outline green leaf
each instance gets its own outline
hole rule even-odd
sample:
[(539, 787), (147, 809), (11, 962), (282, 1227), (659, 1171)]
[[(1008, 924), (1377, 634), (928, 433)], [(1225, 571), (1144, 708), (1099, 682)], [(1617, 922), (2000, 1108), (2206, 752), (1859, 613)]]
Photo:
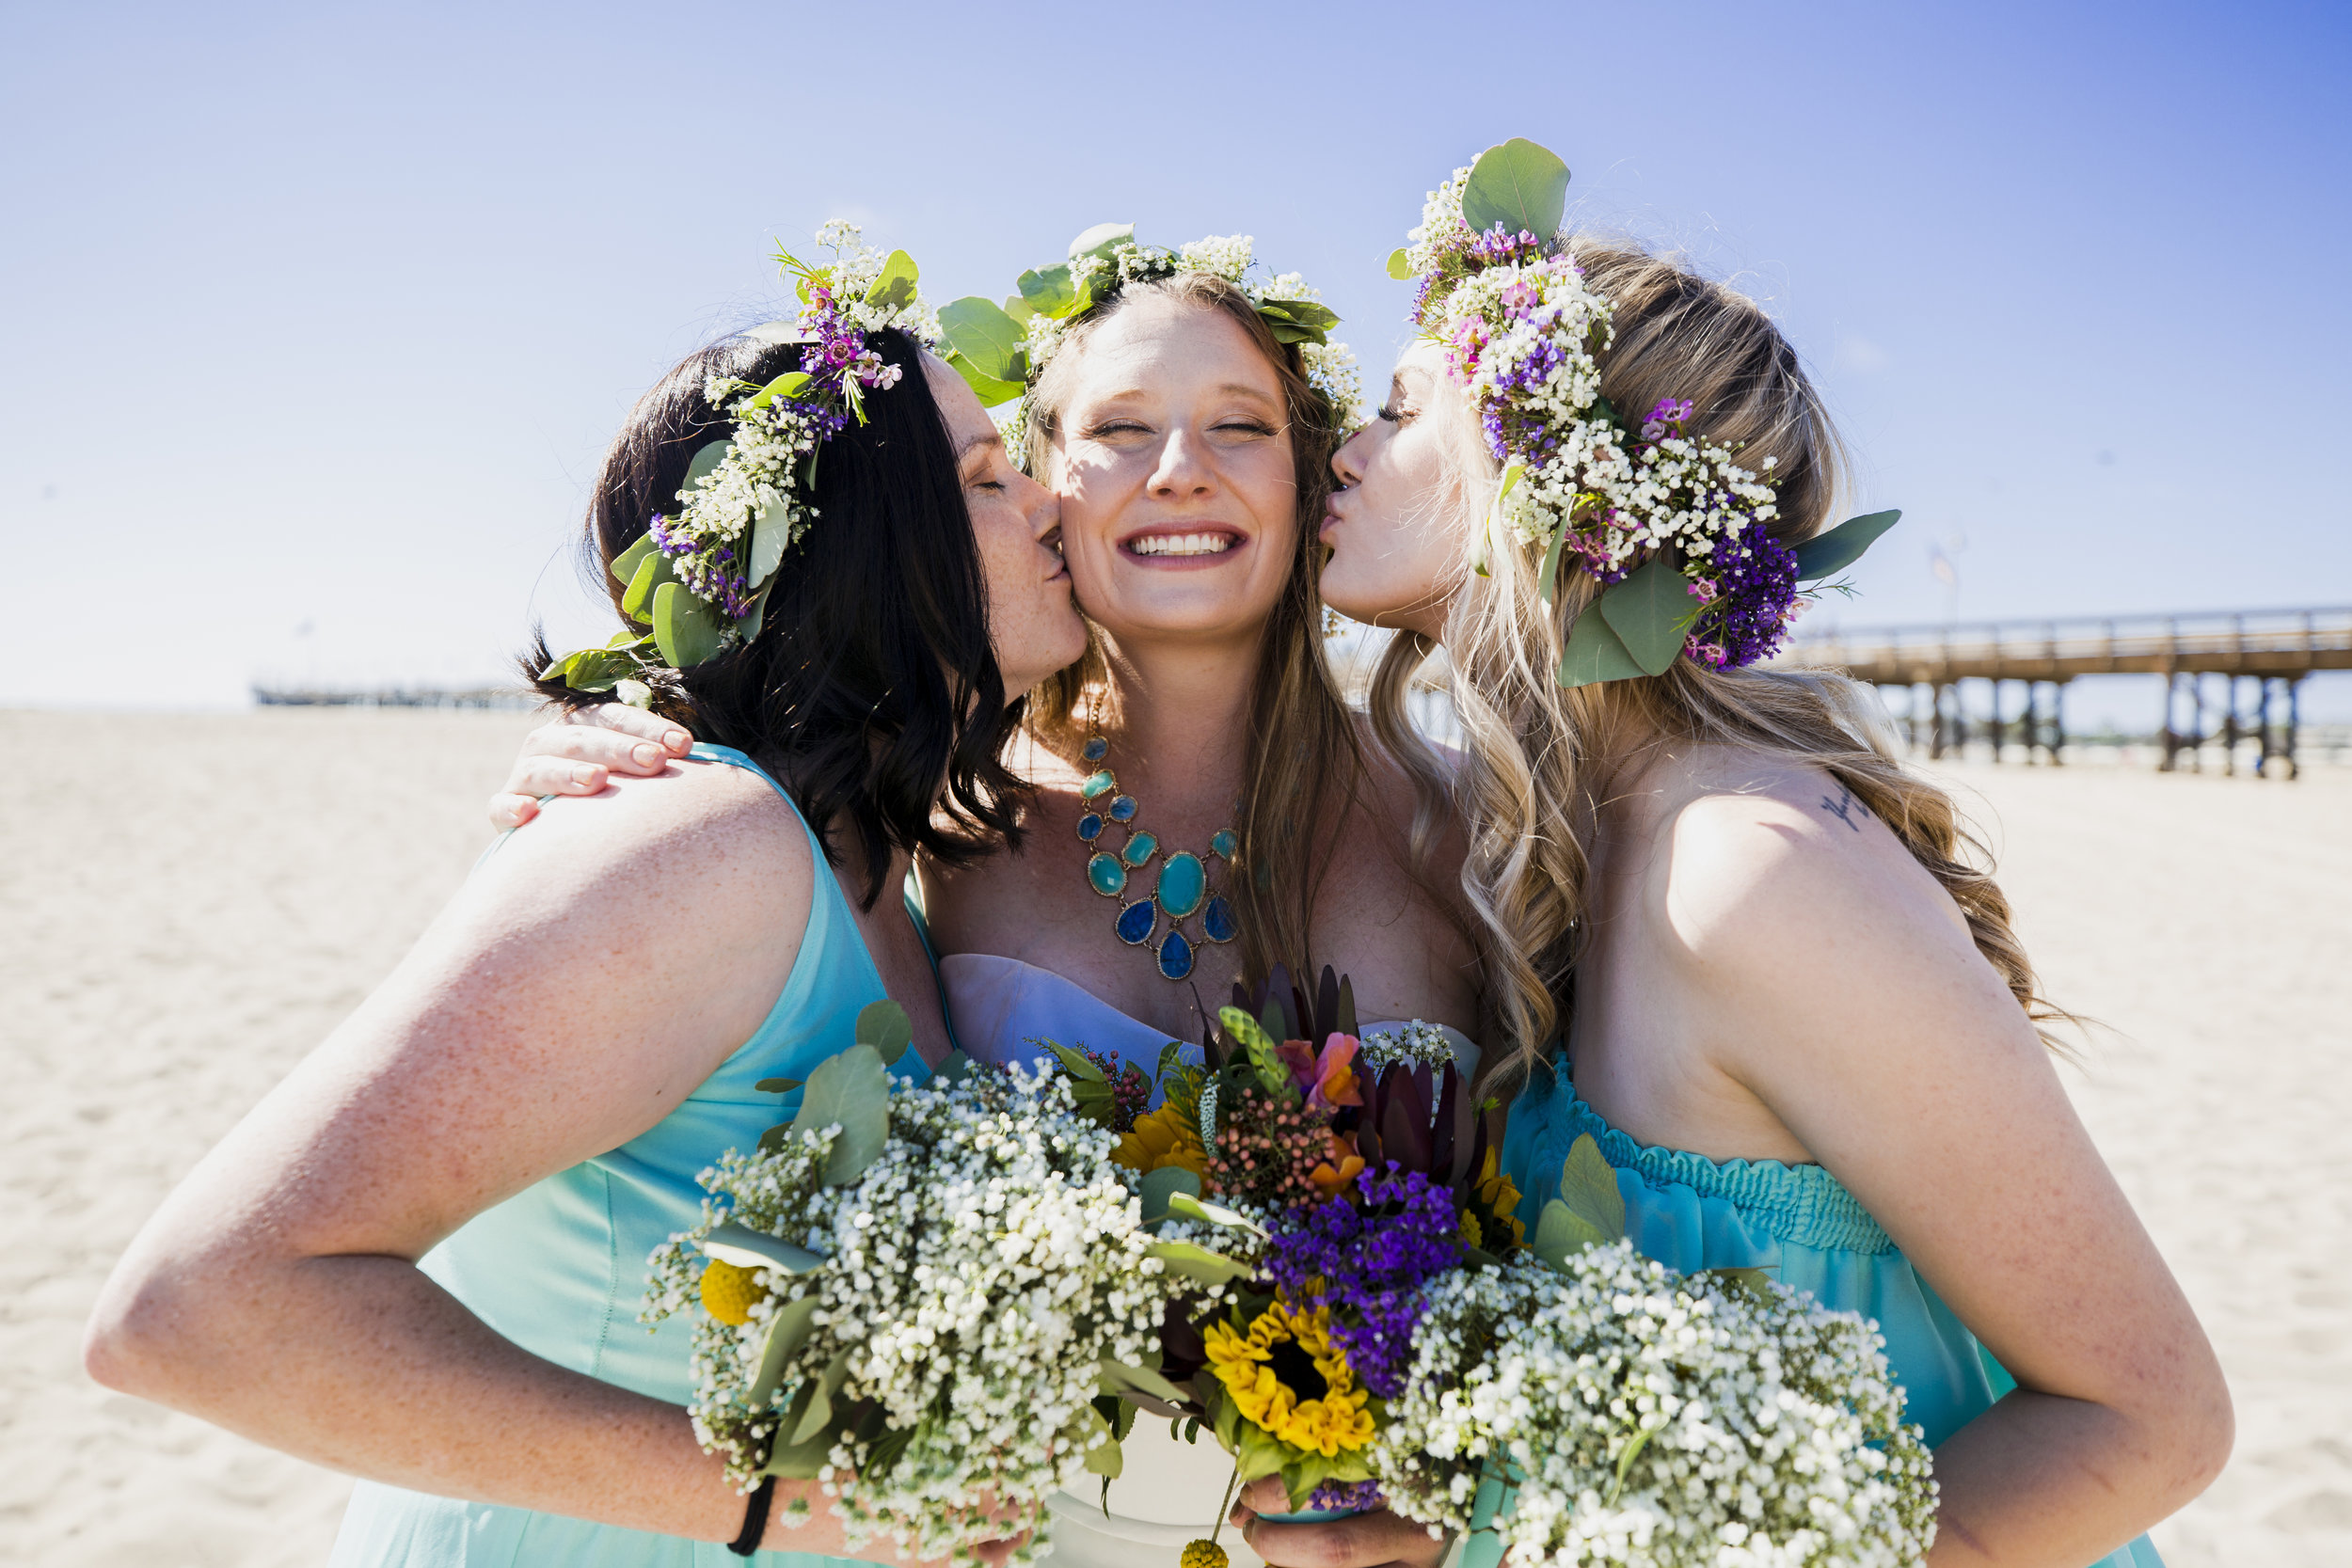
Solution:
[(779, 374), (752, 398), (752, 407), (766, 408), (778, 399), (790, 400), (800, 397), (815, 378), (809, 374), (796, 370)]
[(691, 593), (681, 582), (661, 582), (653, 594), (655, 638), (666, 663), (682, 670), (702, 663), (719, 652), (723, 645), (723, 628), (715, 607)]
[(678, 498), (681, 503), (732, 450), (732, 443), (723, 439), (707, 443), (696, 451), (691, 461), (680, 487)]
[(1581, 1133), (1574, 1140), (1563, 1164), (1559, 1199), (1613, 1243), (1626, 1235), (1626, 1208), (1613, 1169), (1602, 1154), (1593, 1134)]
[(1721, 1266), (1699, 1271), (1701, 1275), (1716, 1280), (1727, 1292), (1742, 1296), (1759, 1305), (1770, 1307), (1775, 1299), (1770, 1289), (1770, 1270), (1764, 1267)]
[(1075, 305), (1077, 297), (1070, 265), (1062, 261), (1047, 268), (1024, 271), (1016, 281), (1023, 301), (1034, 313), (1058, 319)]
[(913, 303), (916, 297), (918, 276), (916, 265), (904, 250), (893, 250), (885, 260), (880, 276), (865, 295), (866, 303), (886, 309), (898, 309)]
[(765, 1410), (790, 1358), (809, 1338), (819, 1298), (810, 1294), (781, 1305), (772, 1316), (763, 1346), (761, 1364), (747, 1394), (747, 1402), (753, 1410)]
[(888, 1076), (880, 1054), (872, 1045), (860, 1043), (826, 1059), (811, 1071), (800, 1107), (791, 1125), (795, 1131), (818, 1131), (837, 1123), (841, 1129), (833, 1145), (821, 1180), (826, 1186), (844, 1186), (856, 1180), (881, 1154), (888, 1136)]
[(1149, 1255), (1161, 1259), (1170, 1273), (1208, 1284), (1220, 1284), (1250, 1274), (1250, 1266), (1189, 1242), (1154, 1242), (1147, 1250)]
[(774, 1270), (797, 1275), (812, 1272), (825, 1261), (819, 1255), (732, 1220), (714, 1228), (700, 1245), (705, 1255), (739, 1268)]
[(1239, 1426), (1235, 1481), (1241, 1487), (1264, 1477), (1278, 1475), (1286, 1464), (1291, 1462), (1295, 1450), (1254, 1424), (1245, 1421)]
[(1414, 276), (1407, 248), (1398, 247), (1391, 253), (1386, 265), (1387, 275), (1396, 280), (1408, 280)]
[(1243, 1045), (1259, 1082), (1279, 1101), (1287, 1102), (1298, 1098), (1287, 1067), (1279, 1058), (1277, 1047), (1267, 1028), (1238, 1006), (1227, 1006), (1219, 1010), (1219, 1020), (1229, 1036)]
[(1168, 1209), (1175, 1213), (1230, 1228), (1239, 1229), (1266, 1240), (1269, 1233), (1247, 1216), (1233, 1210), (1200, 1199), (1198, 1181), (1194, 1182), (1188, 1193), (1171, 1196), (1168, 1202)]
[(643, 710), (650, 710), (653, 694), (652, 688), (643, 681), (632, 678), (617, 679), (612, 689), (617, 701)]
[(1857, 561), (1874, 542), (1896, 523), (1902, 514), (1898, 509), (1853, 517), (1796, 547), (1798, 580), (1808, 581), (1834, 576)]
[(873, 1481), (886, 1480), (896, 1466), (913, 1439), (914, 1433), (913, 1429), (887, 1431), (875, 1440), (868, 1450), (866, 1463), (862, 1473), (864, 1477)]
[(613, 558), (609, 566), (609, 571), (615, 579), (625, 584), (630, 583), (642, 561), (657, 547), (649, 531), (641, 535)]
[(787, 1077), (776, 1077), (757, 1081), (755, 1085), (756, 1091), (782, 1094), (803, 1086), (803, 1080)]
[(1548, 605), (1553, 602), (1561, 561), (1571, 529), (1564, 518), (1555, 528), (1539, 573), (1539, 595), (1544, 603)]
[(1543, 1207), (1534, 1235), (1527, 1245), (1537, 1257), (1556, 1267), (1564, 1266), (1567, 1256), (1604, 1243), (1610, 1239), (1590, 1221), (1578, 1214), (1558, 1199), (1552, 1199)]
[(1133, 1389), (1170, 1404), (1188, 1403), (1189, 1396), (1155, 1370), (1128, 1365), (1106, 1356), (1101, 1359), (1102, 1375), (1117, 1387)]
[(1176, 1198), (1197, 1199), (1200, 1187), (1200, 1179), (1182, 1166), (1163, 1166), (1144, 1174), (1140, 1182), (1140, 1222), (1148, 1227), (1166, 1217)]
[(1600, 594), (1596, 606), (1644, 674), (1662, 674), (1681, 653), (1691, 626), (1704, 607), (1688, 593), (1689, 579), (1660, 554)]
[(772, 582), (757, 588), (744, 614), (732, 624), (739, 641), (747, 644), (757, 636), (764, 623), (765, 608), (773, 586)]
[(856, 1020), (854, 1037), (857, 1043), (874, 1047), (886, 1069), (894, 1066), (912, 1042), (912, 1025), (905, 1009), (896, 1001), (886, 998), (868, 1005), (861, 1010)]
[(1106, 1436), (1102, 1442), (1086, 1452), (1083, 1459), (1083, 1466), (1087, 1472), (1102, 1477), (1105, 1484), (1105, 1501), (1108, 1481), (1119, 1478), (1123, 1472), (1123, 1451), (1121, 1446), (1116, 1439)]
[(1315, 1489), (1323, 1484), (1328, 1476), (1330, 1465), (1319, 1452), (1311, 1451), (1284, 1465), (1279, 1473), (1292, 1510), (1305, 1510)]
[(1340, 325), (1341, 319), (1333, 310), (1318, 302), (1299, 299), (1267, 299), (1259, 308), (1262, 314), (1279, 314), (1305, 326), (1327, 330)]
[(1107, 1082), (1104, 1070), (1081, 1052), (1050, 1040), (1034, 1042), (1043, 1044), (1073, 1077), (1083, 1082), (1099, 1083)]
[(971, 1076), (978, 1070), (977, 1063), (959, 1050), (951, 1050), (933, 1073), (933, 1078), (940, 1083), (954, 1084)]
[(993, 301), (969, 295), (940, 308), (939, 314), (943, 342), (965, 357), (983, 375), (1000, 382), (1022, 383), (1026, 375), (1025, 331)]
[(808, 1442), (832, 1424), (834, 1414), (832, 1400), (847, 1378), (853, 1351), (844, 1350), (828, 1365), (818, 1380), (808, 1405), (792, 1433), (791, 1443), (796, 1446)]
[(1038, 312), (1019, 293), (1007, 296), (1002, 306), (1009, 316), (1017, 322), (1026, 325)]
[(1653, 1435), (1651, 1429), (1643, 1429), (1632, 1437), (1622, 1451), (1616, 1465), (1613, 1485), (1604, 1499), (1604, 1506), (1613, 1507), (1622, 1493), (1629, 1470), (1636, 1458)]
[(1645, 673), (1608, 625), (1606, 619), (1590, 606), (1579, 615), (1570, 634), (1556, 678), (1562, 688), (1573, 688)]
[(651, 596), (660, 585), (676, 580), (671, 558), (655, 550), (641, 558), (620, 603), (624, 613), (642, 624), (650, 625), (652, 618)]
[(1549, 243), (1556, 234), (1563, 221), (1570, 173), (1564, 162), (1549, 150), (1523, 138), (1514, 138), (1483, 153), (1475, 164), (1462, 193), (1462, 211), (1465, 221), (1474, 232), (1484, 233), (1500, 225), (1513, 234), (1525, 230)]
[(746, 329), (738, 336), (771, 346), (780, 346), (803, 341), (803, 333), (796, 321), (771, 321)]
[(1132, 242), (1134, 234), (1134, 223), (1107, 223), (1096, 225), (1082, 232), (1070, 243), (1068, 256), (1073, 260), (1082, 256), (1091, 255), (1108, 259), (1121, 242)]
[(985, 407), (992, 407), (1021, 396), (1026, 388), (1021, 383), (999, 380), (981, 373), (965, 356), (949, 348), (945, 356), (947, 362), (963, 379)]

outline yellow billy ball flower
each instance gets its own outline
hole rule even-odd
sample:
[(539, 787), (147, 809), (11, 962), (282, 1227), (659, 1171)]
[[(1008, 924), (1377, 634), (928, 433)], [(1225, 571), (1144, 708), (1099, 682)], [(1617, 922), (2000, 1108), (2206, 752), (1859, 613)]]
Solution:
[(754, 1281), (756, 1271), (715, 1259), (707, 1266), (700, 1282), (700, 1295), (703, 1306), (713, 1319), (737, 1327), (748, 1323), (751, 1307), (772, 1292)]
[(1222, 1547), (1208, 1540), (1197, 1539), (1186, 1544), (1182, 1551), (1179, 1568), (1229, 1568), (1229, 1555)]

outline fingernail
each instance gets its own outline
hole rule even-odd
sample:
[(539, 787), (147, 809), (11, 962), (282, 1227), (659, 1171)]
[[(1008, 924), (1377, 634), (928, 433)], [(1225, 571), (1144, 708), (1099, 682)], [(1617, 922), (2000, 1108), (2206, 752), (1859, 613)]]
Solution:
[(658, 763), (662, 757), (662, 750), (649, 744), (641, 744), (632, 748), (632, 758), (639, 766), (651, 767)]
[(591, 765), (579, 765), (572, 769), (572, 782), (583, 785), (593, 784), (597, 782), (597, 768)]
[(664, 743), (670, 751), (682, 754), (691, 749), (691, 736), (682, 730), (672, 732), (665, 736)]

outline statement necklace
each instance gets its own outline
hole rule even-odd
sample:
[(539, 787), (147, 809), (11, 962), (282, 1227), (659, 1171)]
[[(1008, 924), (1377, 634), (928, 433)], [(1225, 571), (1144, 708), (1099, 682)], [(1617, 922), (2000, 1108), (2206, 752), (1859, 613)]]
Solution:
[[(1077, 837), (1095, 848), (1085, 867), (1089, 884), (1104, 897), (1126, 898), (1131, 877), (1162, 859), (1150, 891), (1122, 904), (1113, 927), (1120, 941), (1134, 947), (1152, 946), (1158, 973), (1170, 981), (1183, 981), (1193, 972), (1197, 955), (1196, 941), (1183, 927), (1196, 913), (1200, 916), (1200, 942), (1226, 943), (1237, 935), (1237, 922), (1228, 900), (1209, 885), (1206, 859), (1219, 859), (1231, 869), (1238, 844), (1231, 827), (1212, 834), (1206, 856), (1182, 849), (1162, 856), (1159, 836), (1136, 825), (1139, 804), (1134, 796), (1120, 790), (1115, 775), (1106, 766), (1107, 739), (1091, 734), (1083, 745), (1082, 757), (1093, 769), (1078, 785), (1083, 811), (1076, 824)], [(1112, 824), (1124, 829), (1126, 837), (1116, 851), (1103, 847), (1102, 836)]]

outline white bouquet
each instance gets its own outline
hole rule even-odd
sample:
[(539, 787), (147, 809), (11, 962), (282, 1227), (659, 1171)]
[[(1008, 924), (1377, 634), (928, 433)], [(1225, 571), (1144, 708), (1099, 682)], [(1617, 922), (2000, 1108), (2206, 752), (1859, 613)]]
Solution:
[(749, 1155), (730, 1150), (701, 1180), (709, 1192), (701, 1224), (655, 1251), (648, 1321), (694, 1309), (695, 1430), (746, 1491), (766, 1475), (820, 1480), (854, 1546), (885, 1532), (914, 1556), (973, 1561), (971, 1547), (1009, 1533), (1004, 1513), (1017, 1510), (1034, 1526), (1065, 1473), (1113, 1441), (1097, 1399), (1148, 1359), (1171, 1286), (1102, 1125), (1078, 1115), (1063, 1080), (972, 1069), (919, 1086), (887, 1073), (907, 1037), (903, 1013), (879, 1003), (859, 1019), (860, 1043), (815, 1069), (805, 1085), (772, 1079), (762, 1087), (805, 1088), (798, 1115)]

